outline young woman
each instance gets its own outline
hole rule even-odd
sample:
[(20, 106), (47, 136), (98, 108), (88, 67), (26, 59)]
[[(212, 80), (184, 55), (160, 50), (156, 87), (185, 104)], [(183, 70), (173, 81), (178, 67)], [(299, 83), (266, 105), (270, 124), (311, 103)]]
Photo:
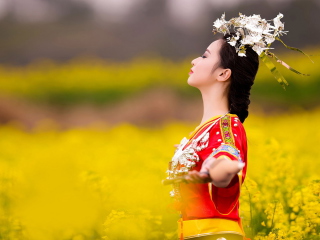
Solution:
[(182, 179), (180, 183), (176, 181), (173, 185), (174, 189), (171, 193), (177, 201), (177, 207), (181, 214), (179, 222), (179, 239), (201, 239), (228, 240), (245, 239), (244, 233), (239, 215), (239, 204), (240, 188), (245, 178), (247, 169), (247, 143), (245, 130), (242, 124), (248, 116), (248, 110), (250, 90), (259, 66), (258, 54), (248, 46), (246, 50), (246, 57), (240, 57), (233, 46), (226, 41), (234, 35), (227, 34), (222, 38), (215, 41), (210, 44), (203, 55), (193, 60), (188, 80), (188, 84), (199, 89), (202, 95), (203, 103), (203, 114), (201, 123), (191, 134), (188, 138), (184, 138), (178, 147), (168, 169), (169, 179)]
[[(295, 73), (301, 74), (279, 59), (269, 51), (271, 43), (278, 39), (288, 49), (303, 52), (296, 48), (288, 47), (279, 37), (287, 33), (284, 29), (284, 25), (281, 21), (283, 14), (279, 13), (273, 20), (266, 21), (258, 15), (246, 16), (242, 14), (235, 18), (225, 21), (225, 14), (214, 22), (213, 33), (223, 33), (223, 38), (217, 40), (210, 44), (203, 56), (193, 59), (188, 84), (199, 89), (202, 95), (204, 111), (201, 123), (188, 138), (184, 138), (179, 145), (169, 165), (167, 183), (173, 184), (173, 190), (171, 194), (176, 200), (177, 209), (182, 213), (179, 222), (179, 239), (230, 240), (246, 239), (239, 214), (239, 200), (241, 185), (245, 179), (247, 168), (247, 141), (245, 131), (242, 124), (248, 116), (248, 109), (250, 92), (259, 66), (259, 58), (270, 70), (279, 83), (284, 87), (288, 84), (270, 59), (273, 59)], [(231, 29), (234, 33), (230, 34)]]

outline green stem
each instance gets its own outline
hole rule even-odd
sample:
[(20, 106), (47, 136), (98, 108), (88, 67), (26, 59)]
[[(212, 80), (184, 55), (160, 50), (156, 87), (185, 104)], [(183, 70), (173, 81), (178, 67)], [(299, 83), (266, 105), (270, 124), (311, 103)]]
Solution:
[(253, 231), (254, 231), (252, 225), (252, 218), (253, 220), (252, 212), (252, 205), (251, 196), (250, 192), (247, 187), (245, 183), (244, 185), (248, 193), (249, 197), (249, 201), (250, 205), (249, 203), (250, 209), (250, 223), (251, 235), (254, 236)]
[(276, 200), (274, 210), (272, 218), (271, 226), (273, 227), (274, 216), (275, 214), (277, 203), (277, 202)]

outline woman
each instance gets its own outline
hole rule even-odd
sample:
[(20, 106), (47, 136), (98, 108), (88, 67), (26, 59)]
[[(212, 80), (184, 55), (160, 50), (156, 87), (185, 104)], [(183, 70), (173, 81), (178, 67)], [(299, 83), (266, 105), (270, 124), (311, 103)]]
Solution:
[(184, 138), (178, 148), (168, 170), (169, 179), (183, 176), (183, 183), (175, 183), (172, 193), (179, 204), (178, 210), (182, 213), (179, 222), (179, 235), (180, 239), (225, 239), (231, 240), (236, 239), (245, 239), (239, 215), (239, 198), (241, 185), (245, 178), (247, 167), (247, 143), (245, 131), (242, 124), (248, 116), (248, 110), (250, 90), (259, 66), (258, 54), (249, 47), (246, 51), (246, 57), (239, 57), (234, 47), (225, 40), (233, 36), (228, 34), (221, 38), (211, 43), (203, 55), (193, 60), (188, 80), (188, 84), (199, 89), (202, 95), (204, 111), (201, 123), (188, 138)]
[[(277, 80), (284, 88), (287, 82), (278, 71), (270, 59), (274, 59), (293, 72), (301, 74), (279, 59), (269, 51), (271, 43), (278, 39), (287, 48), (297, 51), (303, 51), (285, 45), (280, 38), (285, 33), (283, 24), (280, 19), (284, 16), (280, 13), (271, 21), (267, 21), (258, 15), (246, 16), (242, 14), (226, 22), (224, 14), (214, 22), (214, 33), (223, 33), (224, 37), (213, 42), (201, 57), (193, 59), (188, 84), (199, 89), (202, 95), (204, 111), (201, 123), (188, 138), (184, 138), (178, 146), (169, 166), (167, 183), (173, 184), (173, 190), (170, 194), (176, 199), (177, 207), (181, 213), (181, 218), (179, 222), (179, 239), (206, 239), (229, 240), (246, 239), (239, 215), (239, 203), (240, 189), (246, 175), (247, 167), (247, 143), (245, 131), (242, 124), (248, 116), (248, 110), (250, 91), (259, 66), (259, 57), (266, 65)], [(232, 29), (235, 33), (229, 34)]]

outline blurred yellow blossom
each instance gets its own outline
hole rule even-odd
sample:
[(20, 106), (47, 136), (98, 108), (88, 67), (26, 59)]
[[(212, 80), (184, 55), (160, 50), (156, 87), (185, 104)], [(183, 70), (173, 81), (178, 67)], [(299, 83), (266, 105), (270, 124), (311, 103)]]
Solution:
[[(61, 239), (84, 240), (112, 239), (167, 240), (176, 238), (176, 222), (179, 217), (177, 213), (169, 208), (171, 201), (169, 194), (170, 188), (162, 185), (160, 181), (166, 177), (166, 169), (174, 150), (173, 145), (194, 129), (197, 124), (191, 124), (171, 122), (157, 128), (146, 128), (123, 124), (111, 128), (106, 126), (78, 128), (62, 130), (52, 125), (45, 124), (28, 131), (13, 124), (1, 125), (0, 152), (0, 225), (3, 239), (36, 240), (52, 240)], [(254, 240), (313, 239), (319, 238), (320, 218), (320, 205), (319, 196), (320, 182), (318, 176), (319, 163), (315, 159), (320, 156), (318, 149), (314, 147), (310, 148), (310, 132), (304, 126), (309, 126), (311, 119), (320, 119), (320, 110), (277, 116), (263, 116), (251, 115), (245, 123), (247, 133), (249, 150), (247, 175), (241, 190), (240, 213), (247, 236)], [(312, 137), (320, 140), (320, 129), (313, 128)]]

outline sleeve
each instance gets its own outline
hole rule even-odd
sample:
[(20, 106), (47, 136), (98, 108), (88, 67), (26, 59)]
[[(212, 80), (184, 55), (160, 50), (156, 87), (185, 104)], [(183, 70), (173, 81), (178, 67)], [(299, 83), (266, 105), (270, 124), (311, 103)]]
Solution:
[(221, 119), (219, 126), (219, 131), (215, 132), (218, 138), (213, 144), (212, 153), (209, 155), (217, 158), (221, 156), (225, 156), (232, 160), (236, 160), (242, 162), (246, 161), (246, 155), (247, 151), (246, 146), (246, 138), (244, 129), (238, 117), (232, 117), (227, 115)]
[(233, 178), (228, 186), (224, 188), (220, 188), (215, 186), (211, 183), (212, 192), (211, 196), (212, 200), (216, 207), (219, 213), (228, 213), (232, 212), (237, 205), (240, 194), (240, 188), (244, 179), (246, 171), (247, 165), (247, 141), (245, 131), (243, 126), (239, 118), (235, 115), (227, 115), (221, 119), (218, 128), (213, 129), (212, 136), (214, 136), (210, 144), (212, 151), (210, 155), (216, 158), (221, 156), (225, 156), (234, 161), (240, 161), (245, 163), (245, 167)]

